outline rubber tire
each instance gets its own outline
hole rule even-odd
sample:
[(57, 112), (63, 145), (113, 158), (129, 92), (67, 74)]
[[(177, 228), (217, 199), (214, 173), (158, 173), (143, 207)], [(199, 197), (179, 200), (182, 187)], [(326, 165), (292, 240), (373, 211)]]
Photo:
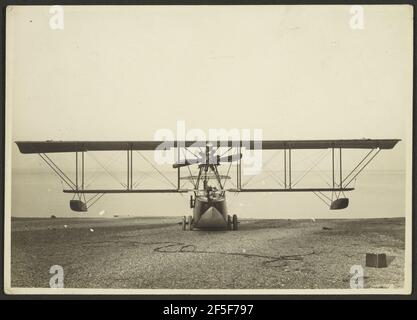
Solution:
[(189, 224), (188, 228), (191, 232), (193, 229), (193, 219), (191, 215), (188, 217), (188, 224)]
[(232, 224), (233, 222), (233, 228), (231, 228), (235, 231), (238, 230), (238, 219), (237, 215), (233, 215), (232, 222), (233, 220)]
[(186, 216), (183, 216), (182, 226), (182, 230), (185, 231), (186, 229)]
[(227, 230), (229, 230), (229, 231), (233, 229), (232, 226), (232, 218), (229, 214), (227, 217)]

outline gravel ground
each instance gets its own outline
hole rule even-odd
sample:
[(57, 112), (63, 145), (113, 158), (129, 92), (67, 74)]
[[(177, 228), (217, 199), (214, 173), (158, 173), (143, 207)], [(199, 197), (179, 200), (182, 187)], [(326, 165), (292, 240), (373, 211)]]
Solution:
[[(181, 289), (188, 288), (199, 289), (214, 288), (218, 289), (279, 288), (293, 289), (306, 288), (350, 288), (350, 269), (352, 265), (363, 265), (365, 272), (365, 288), (402, 288), (404, 279), (404, 219), (320, 220), (245, 220), (241, 222), (239, 231), (182, 231), (177, 223), (181, 218), (67, 219), (12, 219), (12, 287), (49, 287), (51, 265), (61, 265), (64, 270), (64, 283), (66, 288), (170, 288)], [(387, 253), (389, 264), (387, 268), (365, 268), (365, 252)]]

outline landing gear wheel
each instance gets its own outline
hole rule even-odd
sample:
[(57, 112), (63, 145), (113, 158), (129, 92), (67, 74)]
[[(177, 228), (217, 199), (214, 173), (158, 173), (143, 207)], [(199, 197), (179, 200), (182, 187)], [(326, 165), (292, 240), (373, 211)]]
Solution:
[(237, 215), (233, 215), (233, 220), (232, 222), (233, 226), (233, 230), (238, 230), (238, 220)]
[(232, 219), (230, 215), (228, 215), (227, 218), (227, 230), (232, 230)]
[(193, 229), (193, 219), (191, 215), (188, 217), (188, 221), (189, 229), (191, 232)]
[(182, 226), (182, 230), (185, 231), (186, 229), (186, 216), (183, 216)]

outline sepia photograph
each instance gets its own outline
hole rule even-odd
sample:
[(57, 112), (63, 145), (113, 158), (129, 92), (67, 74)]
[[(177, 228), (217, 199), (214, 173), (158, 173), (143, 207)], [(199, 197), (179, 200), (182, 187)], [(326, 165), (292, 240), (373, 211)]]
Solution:
[(4, 285), (6, 294), (101, 294), (174, 295), (178, 294), (265, 295), (362, 295), (411, 294), (412, 254), (413, 7), (409, 5), (229, 5), (30, 6), (14, 5), (6, 7), (6, 44)]

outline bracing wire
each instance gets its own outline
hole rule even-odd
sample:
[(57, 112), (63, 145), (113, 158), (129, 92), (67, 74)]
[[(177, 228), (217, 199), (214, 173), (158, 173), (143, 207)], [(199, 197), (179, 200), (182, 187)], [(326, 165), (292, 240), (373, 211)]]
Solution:
[[(120, 182), (118, 178), (113, 175), (108, 169), (108, 168), (101, 163), (93, 154), (89, 155), (102, 167), (107, 174), (108, 174), (116, 181), (121, 185), (124, 187), (126, 187), (128, 186), (124, 183)], [(91, 185), (92, 181), (90, 181), (90, 182), (87, 186)], [(112, 164), (115, 161), (111, 161)]]
[(320, 200), (326, 204), (326, 206), (330, 206), (330, 204), (328, 203), (315, 192), (312, 193), (317, 196)]
[[(196, 187), (196, 183), (194, 181), (194, 177), (193, 179), (192, 173), (190, 167), (191, 166), (186, 166), (189, 172), (191, 178), (191, 182), (195, 189)], [(186, 153), (185, 155), (184, 148), (183, 150), (182, 148), (183, 155), (186, 161), (187, 157), (186, 159)], [(194, 152), (193, 154), (190, 150), (190, 154), (191, 152), (195, 157)], [(185, 149), (188, 150), (186, 147)]]
[(230, 175), (229, 174), (231, 168), (232, 162), (230, 162), (227, 172), (227, 173), (224, 179), (225, 180), (223, 184), (223, 189), (224, 189), (228, 179), (226, 178)]
[(163, 178), (175, 188), (177, 188), (177, 186), (170, 180), (156, 167), (155, 167), (153, 163), (151, 162), (138, 151), (136, 150), (137, 153), (149, 164), (160, 174)]
[(321, 157), (314, 163), (313, 164), (301, 177), (292, 184), (293, 187), (297, 185), (304, 177), (316, 167), (317, 167), (318, 164), (328, 155), (329, 151), (328, 151), (324, 153), (323, 153)]
[[(266, 163), (262, 165), (265, 167), (266, 167), (280, 151), (278, 150), (265, 162)], [(254, 175), (248, 179), (242, 186), (243, 187), (247, 186), (254, 178), (257, 175)]]
[(102, 194), (93, 201), (87, 208), (88, 209), (93, 205), (105, 195), (103, 192)]

